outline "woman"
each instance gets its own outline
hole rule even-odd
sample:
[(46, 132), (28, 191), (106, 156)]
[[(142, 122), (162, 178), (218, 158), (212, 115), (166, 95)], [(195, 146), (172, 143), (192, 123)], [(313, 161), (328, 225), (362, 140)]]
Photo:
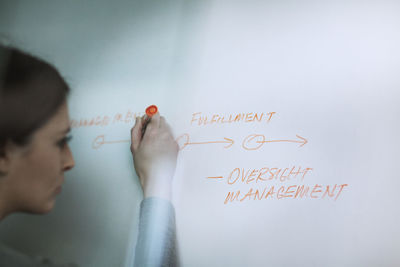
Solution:
[[(74, 160), (68, 144), (70, 128), (66, 98), (70, 89), (56, 69), (46, 62), (18, 50), (0, 45), (0, 220), (15, 212), (26, 212), (36, 214), (45, 214), (53, 209), (56, 197), (61, 191), (64, 180), (64, 173), (74, 167)], [(178, 146), (174, 140), (170, 129), (164, 118), (157, 113), (151, 120), (142, 137), (143, 118), (137, 118), (135, 125), (131, 131), (131, 148), (135, 169), (142, 185), (144, 196), (141, 206), (138, 241), (136, 249), (135, 266), (176, 266), (176, 256), (174, 243), (175, 233), (174, 209), (171, 203), (171, 183), (175, 170)], [(62, 266), (50, 263), (46, 260), (35, 259), (4, 247), (0, 252), (0, 266)]]

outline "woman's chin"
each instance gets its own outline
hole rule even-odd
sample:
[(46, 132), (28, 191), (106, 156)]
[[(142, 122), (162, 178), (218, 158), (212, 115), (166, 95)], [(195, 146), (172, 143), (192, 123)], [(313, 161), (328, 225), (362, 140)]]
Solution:
[(44, 208), (42, 212), (42, 214), (46, 214), (50, 212), (54, 209), (55, 203), (55, 201), (51, 201), (53, 202), (47, 204)]
[(54, 209), (55, 204), (55, 200), (51, 201), (50, 201), (44, 204), (29, 210), (28, 212), (33, 214), (37, 214), (41, 215), (46, 214), (50, 212)]

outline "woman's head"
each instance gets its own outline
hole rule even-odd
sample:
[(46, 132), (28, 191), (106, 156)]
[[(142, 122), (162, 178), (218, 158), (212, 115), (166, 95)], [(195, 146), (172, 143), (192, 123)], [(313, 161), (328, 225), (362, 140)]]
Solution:
[(73, 167), (74, 163), (68, 146), (66, 136), (69, 131), (69, 122), (66, 98), (69, 88), (56, 69), (46, 62), (13, 48), (4, 47), (0, 45), (0, 217), (15, 211), (23, 211), (35, 213), (44, 213), (49, 211), (54, 207), (55, 196), (60, 190), (63, 179), (63, 172)]

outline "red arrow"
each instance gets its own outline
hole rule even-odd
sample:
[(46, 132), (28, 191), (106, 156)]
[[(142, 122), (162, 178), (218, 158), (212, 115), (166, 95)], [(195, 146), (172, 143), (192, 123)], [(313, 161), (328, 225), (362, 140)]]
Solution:
[(224, 140), (226, 141), (215, 141), (197, 142), (189, 142), (190, 139), (189, 134), (185, 133), (177, 138), (176, 141), (179, 145), (181, 151), (182, 150), (188, 145), (198, 145), (202, 144), (221, 143), (225, 143), (229, 144), (224, 147), (227, 148), (231, 147), (234, 143), (235, 142), (231, 139), (224, 137)]
[(200, 142), (195, 142), (189, 143), (189, 142), (184, 145), (195, 145), (202, 144), (219, 143), (226, 143), (230, 144), (224, 147), (227, 148), (233, 145), (234, 143), (235, 142), (231, 139), (224, 137), (225, 141), (216, 141)]
[(281, 142), (288, 142), (297, 143), (301, 143), (300, 147), (304, 146), (307, 142), (308, 143), (307, 139), (304, 138), (298, 135), (295, 135), (300, 139), (302, 140), (276, 140), (260, 141), (255, 141), (258, 143), (264, 143)]

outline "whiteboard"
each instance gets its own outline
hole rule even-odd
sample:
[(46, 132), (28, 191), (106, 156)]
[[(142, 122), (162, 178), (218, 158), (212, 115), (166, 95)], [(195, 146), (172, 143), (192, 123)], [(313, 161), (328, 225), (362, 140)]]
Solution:
[(96, 1), (96, 6), (81, 1), (53, 2), (40, 1), (35, 3), (8, 1), (1, 22), (1, 34), (56, 64), (72, 87), (69, 102), (73, 140), (71, 145), (77, 165), (67, 176), (65, 188), (53, 213), (40, 218), (24, 215), (13, 216), (1, 224), (1, 239), (28, 253), (48, 255), (64, 261), (73, 261), (85, 266), (127, 266), (133, 257), (141, 190), (133, 169), (129, 148), (129, 131), (136, 116), (140, 116), (148, 105), (155, 103), (171, 125), (181, 149), (174, 181), (174, 198), (180, 259), (183, 266), (399, 266), (398, 250), (400, 246), (398, 176), (396, 169), (399, 147), (399, 98), (400, 32), (399, 3), (392, 1), (369, 1), (362, 4), (357, 1), (245, 1), (136, 1), (111, 5), (104, 1)]

